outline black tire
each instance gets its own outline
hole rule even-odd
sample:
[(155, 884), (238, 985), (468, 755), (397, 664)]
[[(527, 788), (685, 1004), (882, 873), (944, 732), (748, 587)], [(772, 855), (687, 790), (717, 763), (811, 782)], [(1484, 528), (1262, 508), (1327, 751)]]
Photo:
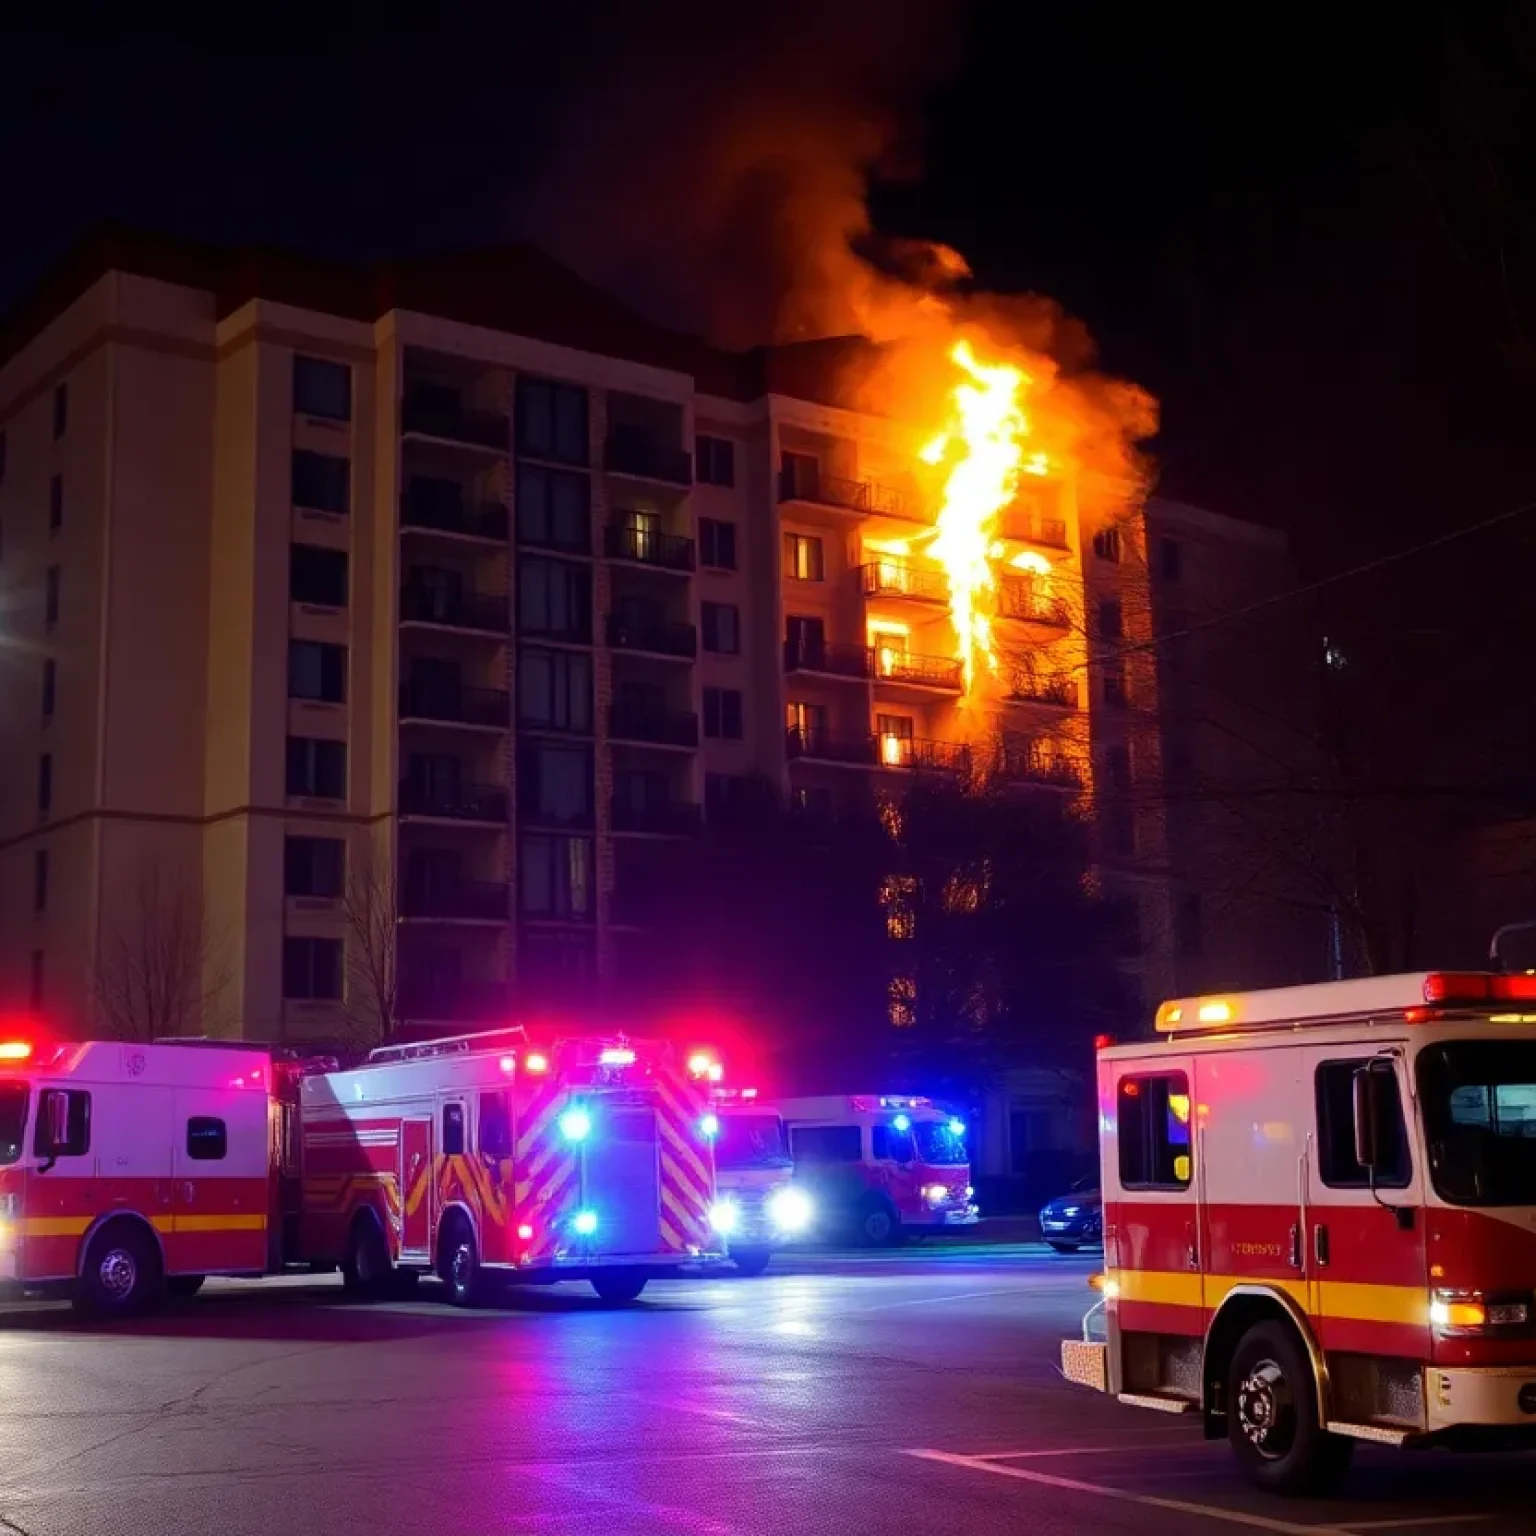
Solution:
[(1316, 1377), (1293, 1329), (1277, 1320), (1254, 1325), (1240, 1340), (1231, 1359), (1227, 1385), (1228, 1438), (1236, 1459), (1249, 1480), (1267, 1492), (1289, 1497), (1321, 1495), (1335, 1489), (1348, 1470), (1355, 1442), (1326, 1432), (1319, 1419)]
[(648, 1276), (642, 1271), (623, 1269), (600, 1271), (591, 1276), (592, 1287), (600, 1299), (611, 1304), (628, 1304), (638, 1299), (647, 1284)]
[(874, 1247), (898, 1247), (903, 1240), (899, 1216), (890, 1201), (882, 1196), (872, 1196), (860, 1205), (856, 1218), (857, 1235), (864, 1245)]
[(195, 1296), (203, 1287), (206, 1277), (202, 1275), (176, 1275), (168, 1278), (166, 1282), (167, 1294), (172, 1298), (183, 1299)]
[(755, 1277), (764, 1273), (770, 1263), (771, 1250), (767, 1248), (750, 1248), (741, 1250), (731, 1249), (728, 1256), (734, 1263), (738, 1274), (744, 1277)]
[(95, 1316), (127, 1316), (147, 1310), (161, 1300), (165, 1287), (161, 1252), (148, 1231), (136, 1222), (118, 1220), (107, 1225), (93, 1237), (86, 1253), (81, 1274), (72, 1298), (76, 1310)]
[(483, 1304), (486, 1290), (485, 1278), (480, 1266), (474, 1234), (467, 1220), (460, 1214), (449, 1219), (441, 1243), (439, 1274), (447, 1289), (448, 1297), (453, 1305), (467, 1309)]
[(346, 1292), (361, 1299), (374, 1299), (384, 1294), (390, 1282), (392, 1269), (383, 1233), (377, 1221), (368, 1213), (356, 1216), (349, 1234), (347, 1251), (341, 1265), (343, 1285)]
[(1057, 1253), (1063, 1255), (1076, 1254), (1081, 1246), (1078, 1242), (1070, 1242), (1055, 1240), (1047, 1240), (1049, 1247)]

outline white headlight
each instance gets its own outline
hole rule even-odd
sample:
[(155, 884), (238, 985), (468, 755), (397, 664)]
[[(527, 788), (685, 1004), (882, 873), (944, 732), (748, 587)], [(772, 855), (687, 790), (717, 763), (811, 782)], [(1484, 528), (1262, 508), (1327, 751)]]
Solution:
[(727, 1236), (738, 1228), (740, 1212), (735, 1201), (727, 1199), (716, 1202), (710, 1209), (709, 1218), (712, 1229), (717, 1233)]
[(770, 1197), (767, 1208), (770, 1219), (781, 1232), (791, 1233), (803, 1231), (809, 1226), (813, 1215), (813, 1205), (808, 1195), (803, 1191), (792, 1186), (787, 1186), (778, 1190)]
[(949, 1191), (945, 1185), (934, 1184), (925, 1187), (922, 1193), (929, 1204), (936, 1205), (943, 1202), (948, 1196)]

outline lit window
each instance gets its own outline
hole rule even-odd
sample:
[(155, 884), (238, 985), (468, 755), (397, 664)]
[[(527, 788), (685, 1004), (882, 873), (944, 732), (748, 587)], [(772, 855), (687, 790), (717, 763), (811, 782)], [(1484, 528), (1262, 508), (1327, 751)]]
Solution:
[(909, 876), (889, 876), (882, 882), (880, 898), (886, 909), (886, 924), (888, 937), (898, 940), (908, 940), (914, 937), (915, 929), (914, 897), (916, 889), (915, 877)]
[(912, 1027), (916, 1021), (916, 979), (909, 976), (896, 976), (891, 979), (888, 989), (888, 1020), (892, 1026), (900, 1028)]

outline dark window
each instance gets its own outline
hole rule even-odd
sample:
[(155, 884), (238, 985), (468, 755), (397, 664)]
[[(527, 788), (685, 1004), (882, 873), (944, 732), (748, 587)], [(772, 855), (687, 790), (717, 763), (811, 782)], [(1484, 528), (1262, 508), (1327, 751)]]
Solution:
[(46, 1089), (39, 1094), (34, 1144), (35, 1155), (44, 1158), (85, 1156), (90, 1150), (91, 1094), (80, 1090)]
[(1204, 952), (1202, 899), (1198, 892), (1184, 892), (1179, 896), (1175, 916), (1175, 932), (1176, 944), (1179, 954), (1185, 957), (1195, 957)]
[(507, 1093), (498, 1091), (480, 1093), (479, 1138), (479, 1150), (487, 1159), (506, 1159), (512, 1155), (511, 1121)]
[(286, 792), (289, 796), (341, 800), (346, 798), (346, 746), (344, 742), (290, 736), (287, 741)]
[(1120, 744), (1109, 747), (1106, 757), (1106, 776), (1110, 787), (1117, 793), (1127, 793), (1132, 787), (1134, 778), (1133, 774), (1131, 754), (1128, 746)]
[(732, 522), (701, 517), (699, 524), (701, 565), (707, 568), (726, 570), (737, 570), (737, 525)]
[(55, 473), (50, 479), (49, 496), (49, 530), (51, 534), (59, 532), (62, 528), (64, 516), (63, 476)]
[(591, 573), (589, 567), (567, 562), (524, 558), (518, 562), (518, 621), (520, 634), (547, 636), (586, 643), (591, 639)]
[(891, 1125), (881, 1124), (871, 1126), (871, 1155), (874, 1160), (907, 1163), (915, 1159), (915, 1147), (911, 1130), (902, 1131)]
[[(1318, 1066), (1315, 1076), (1315, 1090), (1319, 1157), (1318, 1170), (1323, 1184), (1332, 1188), (1369, 1188), (1372, 1176), (1357, 1160), (1355, 1153), (1354, 1082), (1357, 1073), (1370, 1069), (1369, 1057), (1325, 1062)], [(1375, 1183), (1378, 1187), (1399, 1189), (1407, 1187), (1411, 1180), (1411, 1161), (1407, 1129), (1396, 1072), (1377, 1068), (1390, 1082), (1389, 1101), (1390, 1139), (1395, 1153), (1390, 1165), (1376, 1171)]]
[(57, 669), (55, 658), (44, 658), (42, 670), (42, 684), (41, 693), (42, 717), (46, 721), (54, 716), (56, 705)]
[(519, 815), (541, 822), (583, 827), (592, 825), (594, 785), (593, 756), (591, 747), (533, 740), (522, 743), (518, 752)]
[(706, 601), (701, 604), (701, 628), (703, 649), (708, 652), (735, 654), (740, 651), (740, 620), (739, 609), (736, 605), (711, 602)]
[(1115, 660), (1105, 664), (1102, 676), (1102, 696), (1104, 704), (1111, 707), (1123, 707), (1127, 705), (1128, 699), (1126, 668), (1123, 661)]
[(528, 835), (521, 839), (518, 888), (521, 911), (530, 916), (558, 918), (586, 918), (592, 915), (595, 904), (592, 863), (592, 843), (588, 838)]
[(856, 1163), (862, 1161), (862, 1138), (859, 1126), (792, 1126), (789, 1132), (794, 1161), (812, 1164), (843, 1163)]
[(701, 483), (726, 487), (734, 486), (734, 443), (725, 439), (701, 434), (696, 437), (696, 479)]
[(47, 850), (37, 850), (34, 855), (34, 912), (40, 914), (46, 911), (48, 905), (50, 866), (49, 854)]
[(39, 813), (45, 815), (51, 811), (53, 791), (52, 754), (44, 753), (38, 758), (37, 803)]
[(295, 1000), (336, 1001), (343, 996), (343, 944), (340, 939), (311, 937), (285, 937), (283, 951), (283, 996)]
[(521, 934), (518, 943), (519, 980), (561, 987), (591, 981), (597, 972), (594, 939), (590, 933), (531, 929)]
[(35, 1009), (43, 1006), (45, 989), (45, 952), (39, 948), (30, 953), (29, 984), (29, 1006)]
[(1118, 639), (1123, 636), (1124, 628), (1122, 606), (1118, 600), (1105, 599), (1100, 601), (1098, 611), (1098, 633), (1101, 638)]
[(62, 439), (67, 431), (68, 421), (68, 385), (64, 381), (55, 387), (53, 395), (52, 426), (52, 434), (55, 441)]
[(346, 364), (296, 354), (294, 358), (293, 387), (295, 412), (335, 421), (350, 421), (352, 369)]
[(344, 551), (304, 544), (293, 544), (290, 555), (290, 596), (293, 601), (306, 604), (339, 608), (346, 606), (348, 598), (348, 557)]
[(464, 1106), (460, 1103), (444, 1104), (442, 1115), (442, 1154), (449, 1156), (462, 1156), (465, 1151), (465, 1119)]
[(539, 465), (520, 463), (517, 469), (516, 502), (517, 535), (520, 541), (530, 545), (587, 554), (591, 548), (590, 519), (591, 480), (587, 474), (547, 469)]
[(1118, 563), (1121, 558), (1121, 536), (1119, 530), (1110, 528), (1098, 531), (1093, 537), (1092, 544), (1095, 555), (1101, 560), (1111, 563)]
[(824, 557), (823, 542), (820, 537), (786, 533), (784, 537), (784, 564), (785, 574), (789, 579), (820, 582), (824, 579)]
[(289, 651), (289, 698), (334, 703), (343, 703), (346, 695), (347, 648), (337, 644), (292, 640)]
[(285, 840), (284, 855), (284, 893), (290, 896), (336, 899), (343, 894), (345, 843), (340, 839), (289, 835)]
[(518, 719), (523, 724), (543, 729), (588, 734), (592, 731), (592, 657), (586, 652), (548, 651), (526, 647), (520, 650), (517, 669)]
[(1164, 537), (1158, 541), (1158, 572), (1163, 581), (1170, 582), (1178, 582), (1182, 574), (1182, 547), (1173, 539)]
[(705, 809), (710, 817), (728, 817), (740, 813), (752, 803), (754, 792), (758, 785), (751, 776), (737, 774), (705, 773)]
[(59, 623), (61, 603), (61, 569), (57, 564), (49, 567), (46, 574), (45, 597), (45, 625), (51, 629)]
[(528, 378), (518, 378), (516, 388), (516, 423), (518, 452), (532, 457), (566, 463), (586, 464), (589, 456), (588, 398), (585, 390), (575, 386)]
[(716, 739), (739, 740), (743, 738), (743, 697), (740, 690), (706, 687), (703, 692), (704, 733), (707, 738)]
[(1118, 1089), (1118, 1140), (1120, 1177), (1123, 1188), (1186, 1189), (1191, 1181), (1190, 1105), (1187, 1076), (1181, 1072), (1165, 1074), (1121, 1077)]
[(187, 1123), (187, 1135), (186, 1148), (188, 1159), (195, 1161), (221, 1161), (226, 1158), (228, 1150), (227, 1124), (223, 1119), (212, 1117), (190, 1117)]
[(296, 449), (292, 456), (292, 498), (294, 506), (345, 515), (349, 509), (349, 461), (344, 457)]

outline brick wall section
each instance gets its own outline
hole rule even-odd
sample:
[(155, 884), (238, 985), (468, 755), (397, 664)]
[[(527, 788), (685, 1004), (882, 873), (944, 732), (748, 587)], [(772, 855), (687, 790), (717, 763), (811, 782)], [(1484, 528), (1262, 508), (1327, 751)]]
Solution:
[(607, 402), (602, 390), (592, 390), (589, 406), (592, 463), (596, 467), (592, 479), (592, 522), (594, 547), (599, 555), (594, 564), (593, 589), (594, 658), (595, 802), (594, 876), (597, 894), (596, 967), (598, 978), (609, 981), (614, 975), (615, 945), (611, 923), (612, 898), (615, 882), (615, 861), (611, 825), (611, 806), (614, 784), (612, 750), (608, 741), (609, 711), (613, 696), (612, 652), (606, 641), (606, 625), (610, 602), (611, 572), (602, 556), (604, 533), (611, 513), (607, 477), (601, 470), (607, 434)]

